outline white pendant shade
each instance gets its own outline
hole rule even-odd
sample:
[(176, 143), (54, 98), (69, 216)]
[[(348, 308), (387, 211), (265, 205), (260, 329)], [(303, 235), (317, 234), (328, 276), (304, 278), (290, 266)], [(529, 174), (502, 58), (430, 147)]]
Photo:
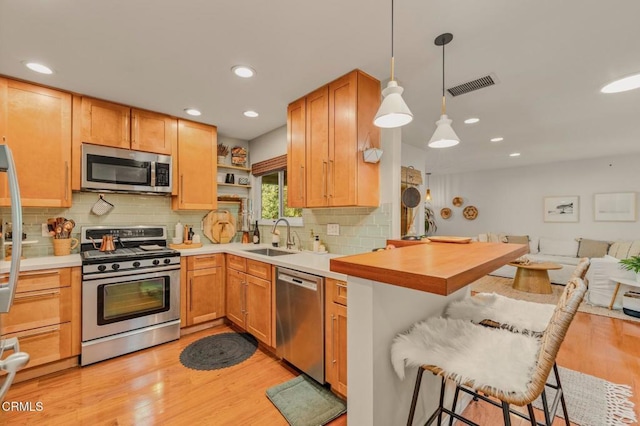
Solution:
[(437, 127), (433, 135), (428, 144), (429, 147), (434, 148), (444, 148), (451, 147), (456, 145), (461, 141), (451, 126), (452, 120), (448, 118), (446, 114), (442, 114), (440, 118), (436, 123)]
[(374, 125), (383, 128), (394, 128), (404, 126), (412, 121), (413, 115), (404, 101), (401, 95), (403, 92), (403, 88), (399, 86), (396, 81), (391, 80), (382, 92), (384, 98), (374, 119)]

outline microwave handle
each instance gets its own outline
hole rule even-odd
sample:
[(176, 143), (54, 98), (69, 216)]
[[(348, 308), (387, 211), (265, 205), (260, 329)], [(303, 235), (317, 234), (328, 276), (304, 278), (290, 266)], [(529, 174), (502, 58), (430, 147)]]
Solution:
[(8, 312), (13, 301), (20, 268), (20, 260), (22, 248), (22, 214), (20, 192), (14, 163), (11, 151), (7, 145), (0, 145), (0, 172), (5, 172), (7, 173), (11, 204), (11, 216), (13, 225), (12, 252), (9, 280), (7, 285), (0, 285), (0, 313), (4, 313)]
[(152, 162), (151, 163), (151, 180), (150, 185), (153, 187), (157, 186), (156, 185), (156, 162), (154, 161)]

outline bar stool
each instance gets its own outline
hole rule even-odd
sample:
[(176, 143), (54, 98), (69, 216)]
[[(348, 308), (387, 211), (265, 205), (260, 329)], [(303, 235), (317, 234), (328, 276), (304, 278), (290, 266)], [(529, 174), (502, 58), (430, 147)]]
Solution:
[[(444, 413), (450, 415), (450, 425), (454, 418), (470, 425), (478, 425), (454, 412), (460, 390), (501, 408), (505, 425), (510, 425), (510, 412), (530, 421), (532, 425), (536, 425), (532, 402), (543, 393), (543, 408), (546, 425), (551, 425), (563, 390), (559, 389), (550, 408), (544, 393), (545, 382), (555, 362), (555, 358), (569, 326), (586, 291), (586, 286), (580, 278), (573, 278), (567, 285), (541, 337), (537, 338), (498, 328), (484, 327), (465, 320), (446, 318), (434, 318), (415, 324), (408, 333), (398, 335), (392, 344), (391, 355), (393, 367), (400, 378), (404, 378), (404, 367), (419, 367), (407, 424), (412, 425), (424, 370), (442, 377), (439, 405), (425, 424), (430, 425), (437, 418), (440, 425)], [(446, 379), (455, 382), (456, 389), (451, 410), (444, 407), (444, 387)], [(510, 405), (527, 406), (528, 416), (511, 409)]]

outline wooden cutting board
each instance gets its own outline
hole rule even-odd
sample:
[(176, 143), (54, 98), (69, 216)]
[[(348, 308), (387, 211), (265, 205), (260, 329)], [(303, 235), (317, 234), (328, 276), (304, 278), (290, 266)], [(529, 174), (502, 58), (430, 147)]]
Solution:
[(223, 220), (219, 220), (213, 225), (211, 229), (212, 235), (212, 239), (214, 243), (222, 243), (220, 244), (228, 243), (232, 240), (235, 235), (235, 226), (229, 221)]
[[(220, 221), (228, 222), (231, 226), (235, 236), (236, 219), (228, 210), (212, 210), (203, 218), (203, 233), (208, 239), (215, 243), (220, 243), (222, 228), (220, 225), (216, 227), (216, 223)], [(226, 225), (224, 232), (226, 235), (230, 230)], [(216, 234), (214, 239), (214, 227), (217, 228), (215, 232)]]

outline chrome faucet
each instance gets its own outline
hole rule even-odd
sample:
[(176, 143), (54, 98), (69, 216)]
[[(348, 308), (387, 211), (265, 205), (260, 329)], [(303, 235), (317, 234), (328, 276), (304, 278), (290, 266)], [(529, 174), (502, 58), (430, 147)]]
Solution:
[(276, 230), (277, 225), (280, 221), (284, 221), (286, 224), (287, 228), (286, 247), (287, 249), (291, 249), (294, 244), (291, 240), (290, 229), (290, 225), (287, 219), (283, 218), (278, 218), (280, 219), (277, 219), (273, 226), (271, 233), (273, 234)]

